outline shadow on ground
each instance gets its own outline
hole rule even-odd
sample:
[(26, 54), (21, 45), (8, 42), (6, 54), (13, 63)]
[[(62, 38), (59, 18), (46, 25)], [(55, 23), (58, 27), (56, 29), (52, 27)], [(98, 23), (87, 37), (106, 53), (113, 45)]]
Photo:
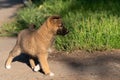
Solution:
[[(13, 62), (17, 62), (15, 61), (21, 62), (25, 64), (30, 68), (32, 69), (29, 61), (30, 57), (29, 55), (23, 53), (13, 59)], [(35, 63), (36, 65), (39, 64), (39, 63), (37, 59), (38, 58), (34, 58)], [(41, 68), (40, 73), (43, 73), (44, 74), (43, 70)]]
[[(90, 55), (87, 57), (80, 57), (80, 54), (79, 56), (67, 55), (63, 55), (56, 53), (58, 54), (51, 54), (49, 58), (49, 60), (53, 60), (57, 62), (60, 62), (66, 65), (70, 70), (75, 72), (79, 74), (80, 76), (84, 76), (85, 77), (86, 75), (87, 80), (88, 80), (89, 77), (91, 79), (89, 80), (93, 80), (93, 78), (99, 80), (120, 80), (120, 75), (119, 77), (120, 71), (120, 55), (110, 54), (108, 52), (108, 55)], [(14, 61), (18, 61), (26, 64), (30, 67), (29, 60), (29, 56), (24, 54), (19, 55), (21, 56), (16, 57), (13, 61), (14, 63)], [(78, 52), (77, 54), (79, 54)]]
[(120, 75), (120, 55), (117, 55), (108, 53), (108, 55), (90, 55), (90, 56), (85, 58), (84, 55), (81, 59), (79, 54), (79, 56), (72, 57), (74, 56), (66, 56), (62, 55), (61, 58), (60, 57), (58, 61), (60, 61), (66, 64), (70, 69), (75, 71), (75, 72), (80, 74), (81, 75), (87, 75), (86, 77), (90, 76), (90, 80), (92, 80), (93, 76), (95, 78), (93, 79), (108, 80), (115, 80), (113, 79), (119, 80), (120, 78), (119, 73)]
[(25, 54), (22, 54), (18, 56), (13, 59), (13, 62), (17, 62), (16, 61), (24, 63), (30, 67), (29, 60), (29, 56)]

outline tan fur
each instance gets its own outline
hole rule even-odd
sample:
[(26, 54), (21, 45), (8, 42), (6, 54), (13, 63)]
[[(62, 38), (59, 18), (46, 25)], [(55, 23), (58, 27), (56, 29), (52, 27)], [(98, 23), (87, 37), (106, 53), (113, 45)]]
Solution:
[[(11, 64), (11, 63), (14, 57), (15, 57), (21, 53), (25, 53), (31, 55), (29, 56), (37, 57), (45, 74), (50, 74), (51, 72), (49, 68), (49, 66), (47, 60), (48, 54), (48, 50), (51, 46), (54, 40), (56, 33), (57, 35), (57, 30), (61, 28), (62, 24), (62, 21), (60, 17), (58, 16), (52, 16), (48, 18), (41, 27), (37, 30), (32, 30), (34, 31), (27, 29), (23, 30), (19, 33), (16, 44), (12, 51), (10, 52), (6, 62), (6, 66), (12, 65)], [(29, 61), (30, 61), (31, 67), (34, 68), (35, 66), (35, 64), (33, 58), (31, 57)], [(67, 32), (66, 30), (66, 32), (65, 35)]]

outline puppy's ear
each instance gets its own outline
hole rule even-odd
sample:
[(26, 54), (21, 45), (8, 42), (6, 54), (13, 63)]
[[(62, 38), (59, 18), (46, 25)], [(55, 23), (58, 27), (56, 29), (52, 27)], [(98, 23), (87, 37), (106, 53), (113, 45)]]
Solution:
[(36, 25), (32, 23), (29, 25), (29, 30), (32, 31), (34, 31), (36, 27)]
[(60, 19), (62, 18), (58, 15), (54, 15), (56, 16), (51, 16), (50, 19), (52, 21), (55, 23), (55, 22)]
[(53, 15), (55, 16), (50, 16), (47, 21), (47, 25), (52, 25), (53, 27), (53, 25), (61, 23), (61, 17), (58, 15)]
[(61, 17), (58, 15), (54, 16), (51, 16), (51, 20), (53, 24), (54, 23), (55, 25), (55, 23), (59, 24), (59, 20), (61, 23)]
[(51, 16), (51, 19), (61, 19), (61, 16), (57, 15), (53, 16)]

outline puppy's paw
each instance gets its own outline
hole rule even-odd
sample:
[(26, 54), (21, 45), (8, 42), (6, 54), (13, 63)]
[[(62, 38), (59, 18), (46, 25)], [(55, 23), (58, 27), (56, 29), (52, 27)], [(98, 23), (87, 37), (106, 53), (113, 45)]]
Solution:
[(5, 68), (7, 69), (11, 69), (11, 65), (6, 65)]
[(52, 76), (56, 75), (52, 72), (51, 71), (48, 75), (52, 77)]
[(40, 70), (40, 66), (41, 65), (37, 64), (34, 69), (35, 72), (38, 72)]

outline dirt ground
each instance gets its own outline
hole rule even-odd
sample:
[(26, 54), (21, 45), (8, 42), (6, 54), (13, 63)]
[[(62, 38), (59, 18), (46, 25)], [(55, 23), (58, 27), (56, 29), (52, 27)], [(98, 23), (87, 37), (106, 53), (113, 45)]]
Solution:
[(5, 69), (4, 65), (5, 63), (5, 61), (10, 51), (13, 47), (15, 45), (16, 39), (17, 38), (5, 37), (1, 37), (0, 40), (0, 80), (120, 80), (120, 51), (118, 50), (114, 51), (96, 52), (90, 53), (83, 51), (77, 51), (70, 53), (59, 52), (55, 52), (51, 54), (49, 54), (49, 59), (48, 59), (51, 70), (55, 73), (55, 76), (53, 77), (46, 76), (41, 72), (33, 72), (29, 66), (28, 57), (27, 55), (21, 55), (15, 58), (12, 64), (12, 68), (9, 70)]
[(21, 0), (0, 0), (0, 27), (5, 23), (10, 21), (13, 20), (16, 15), (18, 9), (22, 6), (22, 2), (24, 1)]

